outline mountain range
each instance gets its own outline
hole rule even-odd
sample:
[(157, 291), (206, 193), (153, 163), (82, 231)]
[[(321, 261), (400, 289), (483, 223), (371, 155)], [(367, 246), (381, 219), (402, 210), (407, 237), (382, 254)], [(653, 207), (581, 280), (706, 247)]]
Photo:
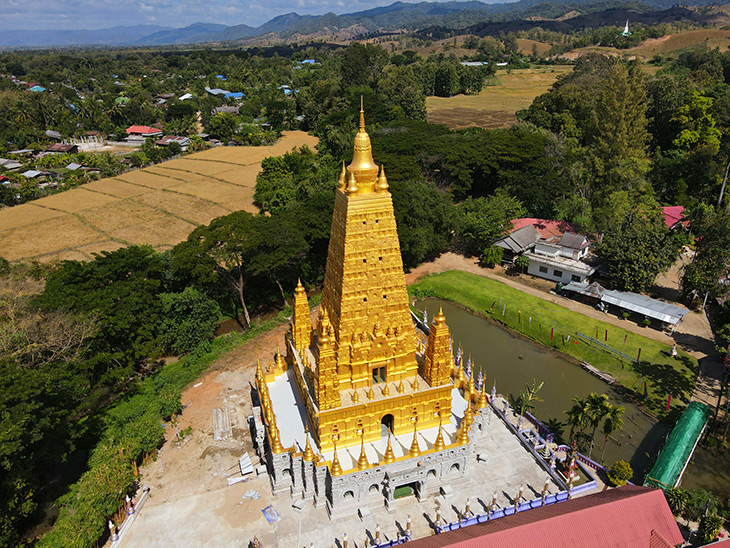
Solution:
[[(275, 39), (312, 36), (318, 33), (332, 33), (346, 29), (355, 28), (358, 34), (381, 32), (403, 29), (411, 31), (437, 27), (444, 29), (459, 29), (476, 25), (494, 25), (510, 21), (558, 18), (566, 13), (575, 12), (579, 15), (617, 9), (639, 14), (656, 10), (666, 10), (677, 4), (675, 0), (617, 1), (575, 0), (551, 2), (543, 0), (520, 0), (516, 2), (489, 4), (473, 0), (463, 1), (407, 3), (401, 2), (354, 13), (339, 15), (332, 13), (316, 16), (291, 13), (280, 15), (258, 27), (252, 27), (244, 24), (231, 26), (211, 23), (196, 23), (183, 28), (176, 28), (151, 25), (121, 26), (96, 30), (6, 30), (0, 33), (0, 48), (21, 48), (91, 46), (156, 46), (213, 42), (232, 42), (264, 37)], [(681, 4), (697, 6), (714, 5), (711, 0), (692, 0)], [(661, 19), (655, 16), (647, 19)], [(593, 17), (599, 23), (601, 18)]]

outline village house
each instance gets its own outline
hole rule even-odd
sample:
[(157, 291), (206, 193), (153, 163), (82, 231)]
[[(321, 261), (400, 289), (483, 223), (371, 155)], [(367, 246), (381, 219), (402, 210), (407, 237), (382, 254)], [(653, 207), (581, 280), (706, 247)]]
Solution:
[(573, 225), (564, 221), (528, 218), (512, 220), (513, 231), (494, 244), (505, 250), (505, 262), (511, 262), (519, 255), (523, 255), (530, 260), (526, 273), (539, 277), (565, 284), (572, 282), (582, 282), (596, 271), (596, 267), (586, 262), (590, 246), (588, 239), (584, 236), (577, 233)]
[(161, 146), (168, 146), (173, 143), (179, 144), (182, 150), (186, 150), (190, 143), (190, 138), (183, 136), (178, 136), (170, 135), (164, 137), (156, 142), (156, 145)]
[(43, 154), (61, 154), (65, 153), (72, 154), (76, 154), (79, 152), (78, 145), (74, 144), (54, 143), (46, 148)]

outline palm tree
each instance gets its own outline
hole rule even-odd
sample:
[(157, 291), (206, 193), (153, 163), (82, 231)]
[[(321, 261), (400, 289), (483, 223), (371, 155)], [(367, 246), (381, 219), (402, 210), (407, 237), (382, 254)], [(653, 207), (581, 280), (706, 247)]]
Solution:
[(577, 427), (579, 433), (588, 425), (588, 411), (586, 399), (584, 399), (577, 396), (573, 398), (573, 406), (565, 412), (568, 418), (568, 423), (571, 427), (569, 435), (570, 441), (572, 445), (574, 438), (574, 433)]
[(622, 417), (624, 413), (624, 408), (621, 406), (613, 406), (609, 405), (609, 408), (604, 418), (602, 430), (605, 436), (604, 445), (601, 456), (601, 462), (603, 462), (606, 448), (609, 436), (616, 432), (617, 430), (621, 429), (623, 425), (623, 421)]
[(548, 430), (553, 434), (555, 443), (560, 445), (564, 443), (564, 423), (555, 418), (549, 418), (545, 425)]
[(603, 394), (591, 393), (586, 399), (588, 410), (588, 422), (592, 428), (592, 432), (589, 452), (588, 456), (590, 458), (594, 444), (595, 434), (600, 423), (608, 412), (610, 405), (607, 394)]

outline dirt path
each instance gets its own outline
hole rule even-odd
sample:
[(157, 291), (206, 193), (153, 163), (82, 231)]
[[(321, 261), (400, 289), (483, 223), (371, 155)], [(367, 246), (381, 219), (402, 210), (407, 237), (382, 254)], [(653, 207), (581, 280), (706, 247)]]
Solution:
[[(700, 370), (691, 400), (701, 401), (714, 409), (720, 394), (723, 366), (715, 349), (712, 331), (705, 314), (692, 311), (686, 315), (673, 334), (643, 327), (634, 323), (600, 311), (591, 306), (550, 293), (554, 283), (527, 275), (508, 275), (502, 267), (490, 269), (480, 267), (475, 258), (468, 258), (452, 253), (445, 253), (434, 261), (419, 266), (406, 274), (406, 280), (409, 285), (421, 277), (451, 270), (461, 270), (502, 282), (516, 289), (592, 318), (603, 321), (645, 337), (670, 345), (676, 344), (699, 361)], [(692, 258), (688, 255), (682, 255), (669, 271), (657, 278), (657, 291), (668, 298), (676, 298), (679, 294), (679, 276), (682, 265)]]

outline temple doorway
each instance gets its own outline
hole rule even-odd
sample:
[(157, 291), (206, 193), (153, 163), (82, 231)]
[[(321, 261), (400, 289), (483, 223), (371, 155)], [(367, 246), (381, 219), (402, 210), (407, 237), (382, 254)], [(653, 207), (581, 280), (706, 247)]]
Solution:
[(397, 499), (409, 496), (414, 495), (418, 498), (419, 490), (419, 482), (413, 482), (396, 487), (393, 494), (394, 499)]
[(381, 437), (387, 437), (389, 431), (393, 434), (393, 429), (394, 419), (393, 415), (389, 413), (383, 416), (381, 420)]

